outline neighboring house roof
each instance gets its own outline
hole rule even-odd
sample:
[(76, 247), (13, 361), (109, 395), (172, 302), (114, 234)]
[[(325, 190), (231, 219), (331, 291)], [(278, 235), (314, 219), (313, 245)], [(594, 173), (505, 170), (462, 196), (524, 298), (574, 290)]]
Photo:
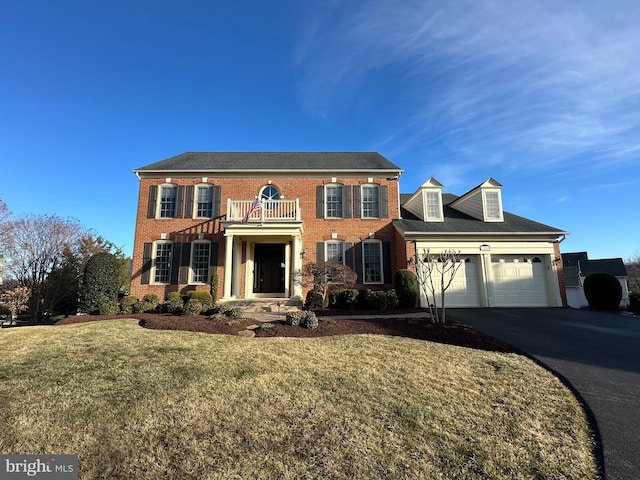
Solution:
[(563, 265), (566, 272), (566, 267), (575, 267), (582, 278), (594, 273), (608, 273), (617, 277), (627, 277), (627, 271), (622, 258), (596, 259), (589, 259), (587, 252), (573, 252), (571, 253), (562, 253)]
[(268, 172), (275, 171), (365, 171), (379, 170), (397, 175), (401, 173), (402, 169), (377, 152), (188, 152), (136, 169), (135, 173), (203, 171), (221, 171), (225, 172), (252, 171)]
[[(460, 197), (444, 193), (442, 197), (444, 218), (444, 222), (424, 222), (401, 206), (401, 219), (392, 221), (396, 227), (405, 233), (427, 234), (470, 234), (474, 233), (489, 234), (518, 234), (522, 233), (562, 235), (567, 232), (504, 211), (504, 222), (485, 222), (472, 217), (451, 207), (450, 204)], [(400, 199), (402, 206), (413, 194), (401, 194)]]

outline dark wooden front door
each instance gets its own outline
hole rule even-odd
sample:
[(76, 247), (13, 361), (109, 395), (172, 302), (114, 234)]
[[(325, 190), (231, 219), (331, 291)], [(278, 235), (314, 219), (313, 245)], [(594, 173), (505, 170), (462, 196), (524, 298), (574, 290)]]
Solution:
[(255, 244), (254, 249), (254, 293), (284, 293), (284, 275), (285, 273), (284, 262), (285, 244)]

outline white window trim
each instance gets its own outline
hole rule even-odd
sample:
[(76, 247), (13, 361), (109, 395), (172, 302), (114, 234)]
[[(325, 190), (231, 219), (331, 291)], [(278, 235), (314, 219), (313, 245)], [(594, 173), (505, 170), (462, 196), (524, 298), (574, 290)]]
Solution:
[[(425, 221), (430, 222), (440, 222), (444, 221), (442, 195), (440, 189), (428, 189), (424, 188), (423, 191), (424, 215)], [(438, 203), (437, 207), (438, 211), (438, 216), (436, 217), (427, 215), (429, 211), (428, 206), (428, 194), (436, 194)]]
[(346, 264), (345, 263), (345, 242), (341, 240), (333, 239), (325, 241), (324, 257), (324, 261), (327, 262), (329, 261), (328, 256), (328, 245), (331, 244), (338, 244), (341, 246), (342, 254), (342, 265)]
[[(381, 195), (380, 190), (380, 185), (373, 183), (369, 183), (361, 185), (360, 196), (360, 206), (361, 218), (371, 219), (375, 219), (380, 218), (381, 201), (380, 196)], [(378, 202), (377, 200), (378, 206), (378, 216), (365, 216), (364, 199), (365, 196), (364, 193), (365, 188), (369, 188), (374, 186), (377, 190)]]
[[(208, 183), (200, 183), (195, 186), (193, 197), (193, 205), (192, 218), (202, 219), (207, 218), (213, 218), (213, 185)], [(212, 217), (206, 216), (198, 216), (198, 190), (201, 188), (207, 188), (211, 190), (212, 200), (211, 199)]]
[(174, 210), (174, 216), (170, 217), (161, 217), (162, 203), (162, 192), (163, 188), (167, 188), (170, 187), (175, 189), (176, 195), (176, 203), (177, 199), (178, 190), (177, 192), (178, 185), (173, 183), (167, 182), (159, 185), (157, 190), (156, 213), (155, 217), (158, 219), (172, 219), (176, 218), (175, 216), (176, 212)]
[[(191, 243), (190, 256), (189, 260), (189, 264), (188, 285), (207, 285), (210, 278), (211, 272), (211, 265), (210, 267), (211, 259), (211, 241), (207, 240), (196, 240)], [(197, 244), (209, 244), (209, 258), (207, 264), (207, 281), (203, 282), (195, 282), (193, 278), (194, 276), (193, 261), (195, 248)]]
[[(324, 186), (324, 219), (340, 219), (344, 218), (344, 190), (345, 186), (341, 184), (337, 183), (332, 183)], [(335, 187), (339, 187), (341, 196), (340, 200), (341, 208), (341, 215), (337, 217), (328, 215), (328, 204), (327, 197), (328, 187), (331, 188)]]
[[(157, 240), (153, 242), (152, 255), (152, 265), (150, 271), (150, 284), (159, 285), (171, 285), (171, 277), (174, 259), (172, 258), (173, 252), (173, 242), (169, 240)], [(157, 253), (158, 245), (170, 245), (169, 256), (168, 282), (156, 282), (156, 265)]]
[[(482, 192), (483, 210), (483, 216), (485, 222), (500, 222), (504, 221), (502, 205), (501, 193), (499, 189), (487, 189)], [(498, 206), (498, 216), (488, 216), (487, 212), (488, 210), (488, 205), (487, 194), (495, 194), (497, 198)]]
[[(362, 257), (362, 276), (363, 284), (384, 284), (384, 262), (382, 245), (382, 241), (374, 239), (370, 239), (362, 241), (362, 249), (360, 253)], [(366, 271), (364, 251), (364, 244), (376, 244), (378, 245), (380, 265), (380, 281), (366, 281)]]

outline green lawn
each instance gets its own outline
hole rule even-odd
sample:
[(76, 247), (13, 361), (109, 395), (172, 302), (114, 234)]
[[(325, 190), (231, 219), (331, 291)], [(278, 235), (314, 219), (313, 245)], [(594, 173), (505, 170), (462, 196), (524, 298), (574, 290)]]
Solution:
[(118, 320), (53, 327), (25, 327), (0, 331), (0, 453), (79, 453), (81, 478), (138, 479), (286, 479), (325, 478), (528, 479), (597, 479), (590, 437), (583, 412), (571, 394), (554, 377), (524, 357), (513, 354), (500, 354), (410, 339), (367, 335), (308, 339), (250, 339), (185, 332), (144, 330), (134, 320)]

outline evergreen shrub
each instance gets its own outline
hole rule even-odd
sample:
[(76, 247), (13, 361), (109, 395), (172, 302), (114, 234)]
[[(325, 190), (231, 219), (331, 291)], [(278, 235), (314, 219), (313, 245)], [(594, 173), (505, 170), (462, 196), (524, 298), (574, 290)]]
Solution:
[(419, 292), (418, 279), (416, 273), (407, 269), (402, 269), (397, 271), (394, 277), (394, 288), (397, 295), (398, 303), (398, 308), (415, 308), (417, 301)]
[(590, 308), (601, 310), (618, 310), (622, 296), (622, 288), (620, 282), (613, 275), (606, 273), (594, 273), (587, 276), (584, 281), (584, 292)]

